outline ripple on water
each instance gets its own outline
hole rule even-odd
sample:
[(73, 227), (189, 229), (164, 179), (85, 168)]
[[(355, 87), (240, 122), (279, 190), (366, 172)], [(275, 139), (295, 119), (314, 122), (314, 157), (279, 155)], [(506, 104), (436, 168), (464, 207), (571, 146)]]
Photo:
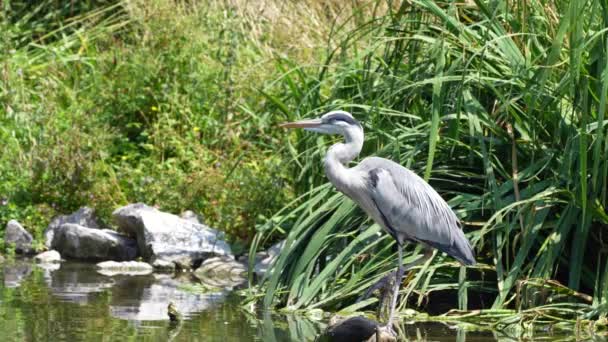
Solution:
[(94, 295), (112, 288), (115, 284), (115, 280), (97, 273), (92, 265), (80, 263), (65, 263), (55, 270), (45, 270), (45, 280), (53, 295), (59, 299), (65, 301), (85, 305), (95, 298)]
[(15, 288), (20, 286), (21, 282), (29, 276), (32, 271), (33, 267), (32, 263), (27, 261), (17, 259), (19, 260), (9, 261), (3, 264), (3, 283), (5, 287), (10, 288)]
[[(194, 314), (211, 308), (221, 302), (225, 296), (225, 292), (194, 293), (182, 289), (182, 284), (192, 281), (186, 278), (177, 279), (165, 274), (155, 274), (145, 277), (117, 277), (117, 285), (112, 290), (113, 297), (110, 306), (111, 315), (117, 318), (135, 321), (168, 320), (167, 309), (169, 302), (173, 302), (179, 312), (186, 318)], [(135, 294), (132, 289), (137, 289)]]

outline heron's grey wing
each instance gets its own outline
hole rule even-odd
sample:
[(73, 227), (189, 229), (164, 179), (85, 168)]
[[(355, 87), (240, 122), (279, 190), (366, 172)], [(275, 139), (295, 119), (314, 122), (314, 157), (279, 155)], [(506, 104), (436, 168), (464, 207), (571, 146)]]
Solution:
[(368, 178), (368, 190), (372, 200), (377, 207), (387, 228), (393, 235), (397, 235), (401, 239), (408, 239), (423, 242), (448, 254), (465, 264), (470, 265), (475, 263), (472, 249), (460, 226), (460, 222), (450, 207), (436, 191), (421, 178), (411, 171), (389, 160), (378, 158), (374, 158), (366, 163), (362, 162)]

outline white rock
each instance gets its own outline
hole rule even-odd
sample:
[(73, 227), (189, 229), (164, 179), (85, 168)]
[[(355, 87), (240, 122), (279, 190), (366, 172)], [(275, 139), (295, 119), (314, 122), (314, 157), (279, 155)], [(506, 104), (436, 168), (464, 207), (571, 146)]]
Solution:
[(61, 262), (61, 256), (59, 252), (55, 250), (51, 250), (49, 251), (43, 252), (39, 254), (34, 257), (34, 260), (39, 263), (57, 263)]
[(144, 275), (152, 273), (153, 267), (149, 264), (144, 262), (132, 261), (117, 262), (115, 261), (105, 261), (97, 264), (98, 271), (99, 273), (107, 276), (122, 275)]

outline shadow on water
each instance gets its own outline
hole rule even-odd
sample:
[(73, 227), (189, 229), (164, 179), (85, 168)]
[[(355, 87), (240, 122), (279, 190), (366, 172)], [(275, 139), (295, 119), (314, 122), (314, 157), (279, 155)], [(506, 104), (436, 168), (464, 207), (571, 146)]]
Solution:
[[(226, 290), (210, 289), (205, 291), (199, 280), (189, 274), (183, 274), (179, 278), (165, 274), (156, 274), (133, 276), (105, 276), (96, 272), (94, 264), (67, 262), (60, 265), (39, 266), (26, 259), (18, 259), (0, 265), (0, 329), (3, 341), (109, 341), (131, 339), (150, 341), (277, 341), (314, 341), (327, 327), (327, 320), (313, 320), (300, 316), (263, 312), (253, 315), (241, 308), (238, 296)], [(433, 323), (407, 324), (402, 326), (403, 336), (412, 341), (513, 341), (517, 339), (494, 332), (468, 332), (445, 324)], [(170, 322), (167, 313), (168, 302), (173, 302), (184, 319), (178, 322)]]

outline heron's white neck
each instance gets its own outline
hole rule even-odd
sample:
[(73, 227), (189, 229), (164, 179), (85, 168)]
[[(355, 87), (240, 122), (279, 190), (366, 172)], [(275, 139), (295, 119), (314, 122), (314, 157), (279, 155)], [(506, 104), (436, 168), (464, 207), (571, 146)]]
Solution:
[(352, 177), (350, 177), (349, 170), (346, 165), (360, 154), (363, 145), (364, 137), (363, 130), (359, 127), (347, 127), (344, 133), (345, 142), (335, 144), (329, 148), (325, 157), (324, 162), (325, 173), (329, 179), (337, 188), (341, 190), (342, 186), (352, 182)]

